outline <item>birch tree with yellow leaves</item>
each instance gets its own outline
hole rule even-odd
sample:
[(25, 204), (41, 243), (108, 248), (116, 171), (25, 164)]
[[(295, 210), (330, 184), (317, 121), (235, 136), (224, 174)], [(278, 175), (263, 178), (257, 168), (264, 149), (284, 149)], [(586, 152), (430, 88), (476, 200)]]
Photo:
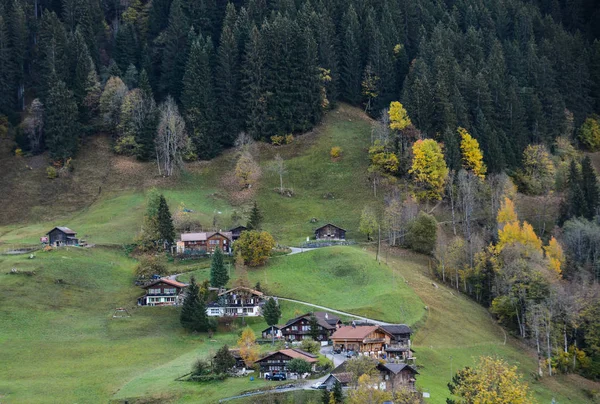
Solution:
[(437, 200), (441, 200), (444, 190), (444, 185), (449, 172), (444, 157), (441, 144), (432, 139), (426, 139), (424, 140), (417, 140), (413, 145), (413, 156), (412, 165), (409, 173), (413, 175), (415, 187), (415, 195), (417, 199), (422, 201)]
[(470, 171), (482, 180), (484, 180), (487, 169), (486, 165), (483, 162), (483, 154), (479, 146), (479, 142), (468, 133), (466, 129), (459, 127), (458, 132), (461, 137), (461, 142), (460, 146), (462, 157), (462, 164), (466, 171)]

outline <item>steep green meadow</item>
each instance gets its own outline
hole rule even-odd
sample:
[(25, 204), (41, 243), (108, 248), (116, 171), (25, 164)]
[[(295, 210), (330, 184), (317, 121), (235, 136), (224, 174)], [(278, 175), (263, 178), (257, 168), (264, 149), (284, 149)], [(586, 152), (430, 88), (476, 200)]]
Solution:
[[(323, 125), (285, 146), (258, 145), (257, 155), (264, 172), (253, 197), (239, 205), (230, 203), (230, 192), (223, 187), (223, 180), (232, 175), (235, 160), (230, 152), (210, 162), (190, 164), (178, 179), (168, 180), (154, 177), (155, 166), (111, 155), (105, 138), (98, 137), (84, 150), (72, 177), (51, 183), (37, 169), (19, 171), (14, 187), (3, 188), (5, 208), (17, 213), (19, 207), (30, 212), (28, 221), (0, 226), (0, 252), (11, 243), (36, 243), (41, 235), (56, 225), (66, 225), (78, 231), (80, 237), (99, 246), (91, 249), (72, 248), (36, 253), (36, 258), (0, 255), (0, 350), (3, 354), (0, 369), (0, 403), (78, 402), (91, 403), (143, 398), (157, 402), (208, 402), (273, 383), (244, 378), (209, 384), (184, 383), (174, 380), (189, 371), (197, 357), (208, 357), (224, 343), (235, 344), (237, 330), (217, 332), (211, 340), (205, 335), (189, 335), (179, 327), (177, 308), (137, 308), (134, 301), (143, 291), (133, 285), (133, 269), (137, 261), (127, 257), (119, 245), (131, 243), (141, 226), (147, 189), (156, 185), (165, 195), (174, 211), (182, 202), (194, 212), (189, 215), (210, 227), (215, 216), (219, 228), (228, 228), (232, 211), (246, 212), (253, 198), (257, 200), (265, 217), (264, 227), (283, 245), (297, 245), (313, 233), (315, 227), (330, 221), (348, 229), (348, 238), (362, 240), (357, 230), (361, 211), (367, 203), (378, 207), (365, 175), (371, 126), (358, 110), (343, 106), (326, 117)], [(506, 335), (482, 307), (431, 278), (427, 258), (393, 250), (383, 258), (387, 263), (377, 264), (372, 253), (361, 246), (327, 248), (291, 256), (274, 257), (265, 268), (249, 269), (249, 280), (260, 283), (270, 293), (386, 321), (405, 322), (416, 327), (415, 348), (420, 374), (417, 385), (431, 393), (430, 403), (444, 403), (452, 370), (475, 363), (477, 355), (496, 354), (517, 365), (535, 390), (539, 402), (588, 403), (592, 400), (582, 390), (599, 390), (598, 385), (573, 376), (534, 381), (535, 360), (530, 350)], [(284, 176), (284, 187), (294, 189), (294, 198), (283, 197), (272, 190), (279, 185), (278, 176), (268, 169), (277, 152), (285, 158), (288, 173)], [(170, 273), (193, 272), (200, 281), (208, 277), (207, 260), (169, 263)], [(17, 187), (35, 184), (47, 180), (39, 189), (55, 188), (53, 195), (62, 195), (55, 201)], [(306, 306), (284, 303), (282, 321), (309, 310)], [(111, 318), (115, 308), (125, 306), (131, 311), (131, 318)], [(333, 162), (329, 156), (330, 147), (338, 145), (343, 149), (342, 159)], [(266, 326), (262, 319), (249, 319), (249, 324), (257, 333)], [(83, 189), (85, 198), (73, 196)], [(9, 274), (14, 267), (21, 273)]]

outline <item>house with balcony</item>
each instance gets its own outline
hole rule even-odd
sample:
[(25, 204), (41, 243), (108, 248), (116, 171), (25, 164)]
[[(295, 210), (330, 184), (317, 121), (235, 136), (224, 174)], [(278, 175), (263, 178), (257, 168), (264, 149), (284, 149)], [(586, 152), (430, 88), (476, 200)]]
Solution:
[(311, 327), (311, 319), (314, 315), (318, 329), (317, 341), (327, 341), (329, 338), (342, 324), (341, 320), (337, 317), (331, 314), (324, 312), (311, 312), (290, 320), (280, 329), (281, 333), (286, 340), (291, 341), (300, 341), (304, 339), (311, 339), (313, 334)]
[(408, 359), (412, 358), (411, 342), (410, 337), (413, 331), (406, 324), (398, 324), (394, 325), (385, 325), (380, 327), (391, 335), (391, 339), (389, 344), (385, 346), (385, 351), (388, 357), (392, 359), (397, 359), (405, 361)]
[(330, 338), (333, 343), (335, 349), (339, 349), (345, 351), (352, 351), (378, 357), (384, 354), (384, 348), (391, 343), (392, 334), (377, 325), (365, 325), (359, 326), (353, 325), (351, 326), (344, 326), (339, 328), (332, 334)]
[(207, 315), (213, 317), (222, 317), (226, 316), (241, 317), (256, 317), (262, 315), (262, 307), (266, 301), (266, 297), (262, 292), (246, 287), (238, 287), (217, 293), (217, 299), (207, 305)]
[(311, 371), (315, 372), (318, 361), (317, 356), (299, 349), (284, 349), (279, 351), (271, 353), (255, 362), (260, 368), (261, 377), (263, 377), (265, 373), (290, 373), (286, 365), (293, 359), (301, 359), (311, 364)]
[(232, 250), (232, 242), (233, 240), (231, 232), (201, 232), (197, 233), (182, 233), (180, 239), (176, 244), (176, 248), (177, 254), (186, 255), (211, 255), (218, 247), (224, 254), (231, 254)]
[(169, 306), (178, 305), (183, 302), (183, 293), (187, 285), (167, 278), (161, 278), (141, 287), (146, 290), (146, 294), (138, 299), (138, 305), (159, 306)]

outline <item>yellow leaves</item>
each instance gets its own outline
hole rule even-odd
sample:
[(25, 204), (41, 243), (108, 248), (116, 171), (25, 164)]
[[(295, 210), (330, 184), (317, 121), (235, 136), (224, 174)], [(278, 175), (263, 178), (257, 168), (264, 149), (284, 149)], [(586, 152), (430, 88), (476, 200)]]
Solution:
[(579, 138), (584, 145), (591, 151), (596, 151), (600, 150), (600, 120), (589, 117), (584, 122), (580, 129)]
[(498, 225), (502, 226), (508, 223), (519, 221), (515, 209), (514, 204), (511, 199), (506, 196), (504, 200), (501, 204), (501, 207), (498, 212), (497, 221)]
[(565, 261), (565, 256), (562, 247), (554, 237), (552, 237), (549, 242), (548, 246), (545, 246), (544, 248), (547, 258), (549, 262), (549, 268), (554, 271), (557, 275), (561, 275), (561, 268)]
[(412, 166), (408, 173), (413, 174), (417, 187), (421, 188), (414, 195), (420, 200), (437, 200), (441, 199), (444, 189), (444, 184), (449, 171), (446, 165), (441, 145), (433, 139), (427, 139), (425, 140), (419, 140), (414, 143), (412, 148), (413, 152), (413, 159)]
[(460, 378), (460, 382), (454, 386), (453, 393), (460, 398), (456, 403), (467, 404), (531, 404), (535, 402), (530, 394), (528, 384), (522, 381), (521, 377), (517, 372), (517, 367), (508, 365), (504, 360), (490, 357), (480, 357), (477, 367), (474, 369), (465, 368), (459, 372)]
[(487, 169), (483, 161), (483, 156), (478, 141), (474, 138), (463, 128), (459, 126), (458, 131), (461, 137), (461, 142), (460, 146), (462, 154), (463, 167), (467, 170), (472, 172), (483, 180)]
[(347, 402), (350, 404), (381, 404), (392, 399), (393, 397), (392, 393), (390, 392), (379, 389), (379, 378), (365, 374), (364, 374), (358, 378), (358, 388), (349, 392)]
[(408, 116), (407, 112), (401, 103), (397, 101), (390, 102), (390, 107), (388, 112), (390, 120), (390, 128), (394, 130), (402, 130), (411, 125), (411, 121)]
[(246, 327), (242, 332), (240, 337), (237, 342), (237, 344), (240, 350), (240, 355), (248, 367), (251, 367), (254, 362), (259, 359), (259, 348), (256, 343), (256, 337), (253, 331), (250, 327)]

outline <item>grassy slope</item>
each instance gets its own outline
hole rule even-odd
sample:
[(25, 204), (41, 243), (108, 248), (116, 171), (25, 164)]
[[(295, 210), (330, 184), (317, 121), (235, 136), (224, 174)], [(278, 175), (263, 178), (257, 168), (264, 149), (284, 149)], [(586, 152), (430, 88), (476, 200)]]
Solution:
[[(39, 253), (35, 261), (17, 257), (0, 257), (0, 275), (14, 268), (35, 268), (37, 276), (1, 275), (0, 284), (7, 290), (0, 297), (0, 347), (10, 367), (0, 367), (0, 399), (10, 402), (93, 402), (148, 395), (159, 397), (160, 401), (205, 402), (259, 386), (261, 382), (238, 379), (208, 386), (174, 382), (174, 378), (187, 371), (198, 356), (206, 356), (223, 343), (235, 341), (234, 333), (218, 333), (213, 343), (202, 336), (188, 336), (180, 330), (174, 308), (134, 308), (132, 319), (111, 319), (114, 306), (132, 304), (141, 291), (131, 285), (133, 262), (115, 251), (95, 249)], [(377, 317), (414, 322), (420, 317), (419, 308), (429, 306), (428, 318), (416, 336), (418, 363), (424, 366), (418, 383), (432, 393), (432, 402), (443, 403), (451, 368), (472, 364), (474, 355), (495, 352), (514, 362), (519, 361), (524, 374), (533, 371), (536, 363), (510, 339), (504, 346), (504, 335), (480, 306), (442, 286), (434, 289), (420, 258), (390, 256), (390, 265), (403, 276), (424, 304), (406, 289), (379, 282), (390, 277), (385, 267), (372, 268), (374, 260), (355, 248), (325, 250), (316, 254), (274, 259), (267, 272), (266, 285), (283, 294)], [(187, 173), (174, 183), (152, 176), (154, 166), (110, 155), (104, 138), (95, 138), (93, 147), (83, 151), (91, 158), (77, 161), (74, 177), (53, 182), (43, 179), (43, 168), (19, 169), (18, 175), (0, 181), (3, 191), (1, 202), (11, 204), (1, 220), (23, 211), (29, 212), (30, 222), (0, 227), (0, 239), (4, 242), (35, 242), (42, 233), (57, 224), (71, 226), (92, 243), (129, 243), (139, 228), (144, 206), (144, 191), (150, 186), (157, 186), (165, 193), (173, 208), (183, 201), (206, 226), (217, 213), (220, 227), (227, 227), (231, 208), (220, 188), (221, 174), (231, 172), (233, 162), (230, 153), (211, 162), (190, 165)], [(355, 230), (364, 204), (374, 203), (365, 176), (369, 126), (355, 110), (344, 107), (325, 118), (326, 125), (284, 147), (260, 146), (260, 161), (265, 171), (256, 197), (265, 214), (265, 226), (281, 243), (294, 244), (303, 240), (319, 225), (330, 220), (348, 229), (350, 238), (360, 238)], [(546, 403), (555, 391), (559, 402), (588, 402), (578, 387), (598, 388), (575, 377), (557, 378), (533, 386)], [(272, 191), (279, 179), (265, 168), (276, 152), (286, 159), (288, 170), (284, 186), (294, 188), (295, 198), (284, 198)], [(344, 157), (333, 163), (327, 153), (333, 145), (343, 146)], [(303, 307), (284, 304), (284, 319), (307, 310)], [(329, 287), (326, 291), (295, 285), (307, 285), (310, 277)], [(195, 269), (195, 262), (171, 266), (173, 272)], [(402, 318), (395, 299), (410, 301)], [(259, 270), (249, 275), (264, 283), (265, 270)], [(370, 293), (389, 303), (382, 310)], [(252, 324), (256, 331), (265, 327), (261, 321)], [(340, 261), (350, 264), (348, 268), (334, 266)], [(360, 300), (365, 287), (374, 288)], [(54, 284), (56, 278), (64, 279), (68, 284)], [(360, 277), (370, 284), (359, 288)], [(308, 221), (313, 217), (320, 219), (316, 225)], [(355, 275), (328, 277), (351, 272)], [(329, 192), (335, 199), (322, 198)]]
[(535, 381), (532, 376), (537, 368), (535, 357), (532, 350), (524, 347), (516, 340), (506, 335), (501, 327), (497, 325), (485, 309), (473, 301), (434, 280), (430, 277), (427, 259), (403, 251), (391, 250), (388, 258), (390, 267), (402, 277), (428, 307), (427, 320), (414, 337), (414, 348), (420, 373), (417, 384), (426, 391), (431, 393), (430, 403), (445, 403), (445, 399), (448, 395), (447, 384), (453, 371), (466, 366), (474, 366), (479, 355), (497, 355), (516, 365), (534, 391), (539, 403), (549, 403), (554, 396), (558, 403), (591, 403), (591, 399), (584, 394), (582, 389), (592, 390), (598, 389), (598, 385), (577, 376), (561, 376)]

